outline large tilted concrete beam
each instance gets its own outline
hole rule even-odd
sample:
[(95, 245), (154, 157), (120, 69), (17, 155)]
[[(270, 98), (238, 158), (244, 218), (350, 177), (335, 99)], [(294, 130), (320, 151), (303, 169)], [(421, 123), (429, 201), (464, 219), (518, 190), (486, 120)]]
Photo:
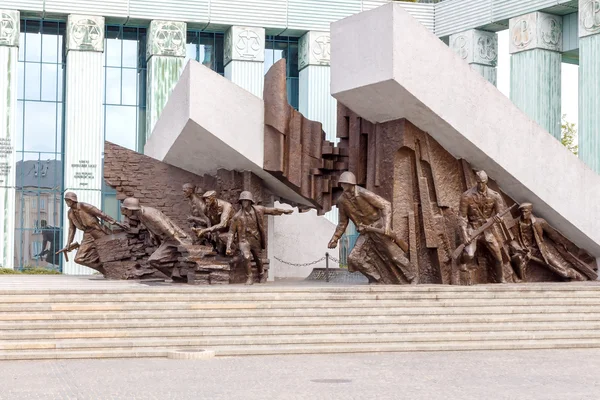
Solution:
[(483, 169), (500, 185), (501, 189), (518, 202), (531, 201), (535, 207), (534, 213), (545, 218), (577, 245), (600, 258), (600, 176), (586, 166), (547, 132), (526, 116), (506, 97), (471, 68), (442, 42), (407, 13), (397, 4), (390, 4), (346, 18), (331, 25), (331, 90), (334, 97), (362, 117), (376, 123), (405, 118), (428, 133), (457, 158), (463, 158), (476, 168)]
[(264, 104), (262, 100), (206, 67), (191, 59), (186, 66), (143, 150), (146, 155), (193, 173), (214, 175), (220, 169), (243, 171), (250, 171), (262, 178), (268, 188), (276, 195), (290, 201), (309, 206), (312, 204), (269, 173), (263, 169), (264, 159)]

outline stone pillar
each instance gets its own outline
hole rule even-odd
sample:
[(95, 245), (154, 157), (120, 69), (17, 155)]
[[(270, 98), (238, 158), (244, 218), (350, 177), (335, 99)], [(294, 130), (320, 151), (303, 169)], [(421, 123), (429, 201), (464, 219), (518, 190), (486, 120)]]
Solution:
[(498, 44), (497, 33), (473, 29), (467, 31), (451, 35), (449, 41), (451, 49), (467, 62), (471, 67), (482, 75), (486, 79), (495, 86), (497, 85), (497, 74)]
[(509, 20), (511, 64), (511, 85), (510, 96), (512, 101), (533, 120), (559, 140), (561, 136), (561, 103), (562, 17), (538, 12), (528, 14)]
[(264, 78), (265, 28), (232, 26), (225, 34), (224, 43), (224, 62), (225, 68), (224, 73), (225, 77), (261, 99), (263, 96)]
[[(105, 22), (103, 17), (93, 16), (69, 15), (67, 20), (66, 45), (67, 56), (66, 61), (65, 147), (64, 162), (64, 191), (74, 191), (78, 196), (78, 200), (100, 208), (102, 188), (102, 155), (104, 150), (103, 111), (104, 74), (103, 65), (104, 37)], [(76, 275), (94, 273), (91, 269), (75, 264), (73, 260), (75, 253), (71, 253), (70, 262), (63, 262), (63, 273)], [(68, 238), (69, 222), (67, 216), (68, 209), (65, 204), (64, 215), (63, 236), (65, 244)], [(82, 233), (78, 232), (74, 240), (81, 242)]]
[(582, 160), (596, 172), (600, 173), (600, 40), (600, 0), (579, 0), (579, 108), (578, 135), (579, 155)]
[[(337, 101), (330, 95), (330, 32), (309, 31), (299, 39), (298, 63), (299, 70), (299, 111), (309, 119), (321, 122), (326, 135), (327, 140), (337, 143)], [(337, 224), (338, 218), (337, 208), (325, 214), (326, 219)]]
[(20, 23), (20, 15), (18, 11), (8, 10), (0, 10), (0, 155), (0, 207), (3, 211), (0, 221), (0, 266), (6, 268), (14, 268), (15, 206), (15, 143), (17, 132), (17, 69)]
[(149, 32), (147, 38), (147, 81), (146, 140), (148, 139), (162, 111), (168, 100), (170, 94), (177, 82), (183, 69), (183, 65), (186, 54), (186, 36), (187, 24), (183, 22), (163, 21), (153, 20), (150, 24)]

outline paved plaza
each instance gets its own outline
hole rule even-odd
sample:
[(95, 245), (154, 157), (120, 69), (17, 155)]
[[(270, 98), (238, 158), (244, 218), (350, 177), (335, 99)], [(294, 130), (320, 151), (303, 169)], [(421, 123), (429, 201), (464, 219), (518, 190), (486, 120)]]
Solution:
[(34, 399), (107, 399), (139, 400), (162, 399), (312, 399), (359, 399), (490, 400), (494, 399), (543, 400), (595, 400), (600, 398), (600, 385), (596, 378), (600, 365), (600, 350), (541, 350), (535, 351), (457, 352), (280, 356), (221, 358), (205, 360), (140, 359), (32, 361), (1, 362), (0, 398), (9, 400)]

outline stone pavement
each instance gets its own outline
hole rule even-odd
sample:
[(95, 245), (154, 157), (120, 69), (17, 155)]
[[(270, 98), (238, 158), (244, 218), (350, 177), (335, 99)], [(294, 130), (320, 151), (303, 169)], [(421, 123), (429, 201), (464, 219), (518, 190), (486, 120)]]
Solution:
[(509, 400), (595, 400), (600, 398), (600, 384), (597, 378), (600, 367), (600, 350), (553, 350), (417, 353), (286, 356), (243, 357), (202, 360), (139, 359), (40, 361), (18, 361), (0, 362), (0, 400), (43, 399), (80, 400), (89, 399), (159, 400), (211, 399), (306, 399), (315, 400), (334, 399), (489, 400), (504, 399)]

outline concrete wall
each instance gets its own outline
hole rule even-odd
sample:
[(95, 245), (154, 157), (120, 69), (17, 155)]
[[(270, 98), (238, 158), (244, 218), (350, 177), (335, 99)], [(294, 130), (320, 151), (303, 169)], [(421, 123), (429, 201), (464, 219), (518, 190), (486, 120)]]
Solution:
[[(337, 249), (328, 249), (327, 245), (335, 230), (335, 225), (325, 218), (317, 215), (315, 210), (303, 213), (295, 212), (291, 215), (278, 217), (269, 217), (269, 245), (268, 254), (270, 261), (270, 276), (277, 278), (306, 278), (315, 267), (325, 267), (325, 260), (314, 265), (303, 267), (290, 266), (278, 261), (275, 257), (288, 262), (299, 264), (314, 261), (325, 256), (326, 251), (338, 260), (339, 256), (339, 244)], [(290, 206), (276, 202), (274, 206), (282, 208), (291, 208)], [(337, 268), (338, 264), (330, 261), (329, 268)]]

